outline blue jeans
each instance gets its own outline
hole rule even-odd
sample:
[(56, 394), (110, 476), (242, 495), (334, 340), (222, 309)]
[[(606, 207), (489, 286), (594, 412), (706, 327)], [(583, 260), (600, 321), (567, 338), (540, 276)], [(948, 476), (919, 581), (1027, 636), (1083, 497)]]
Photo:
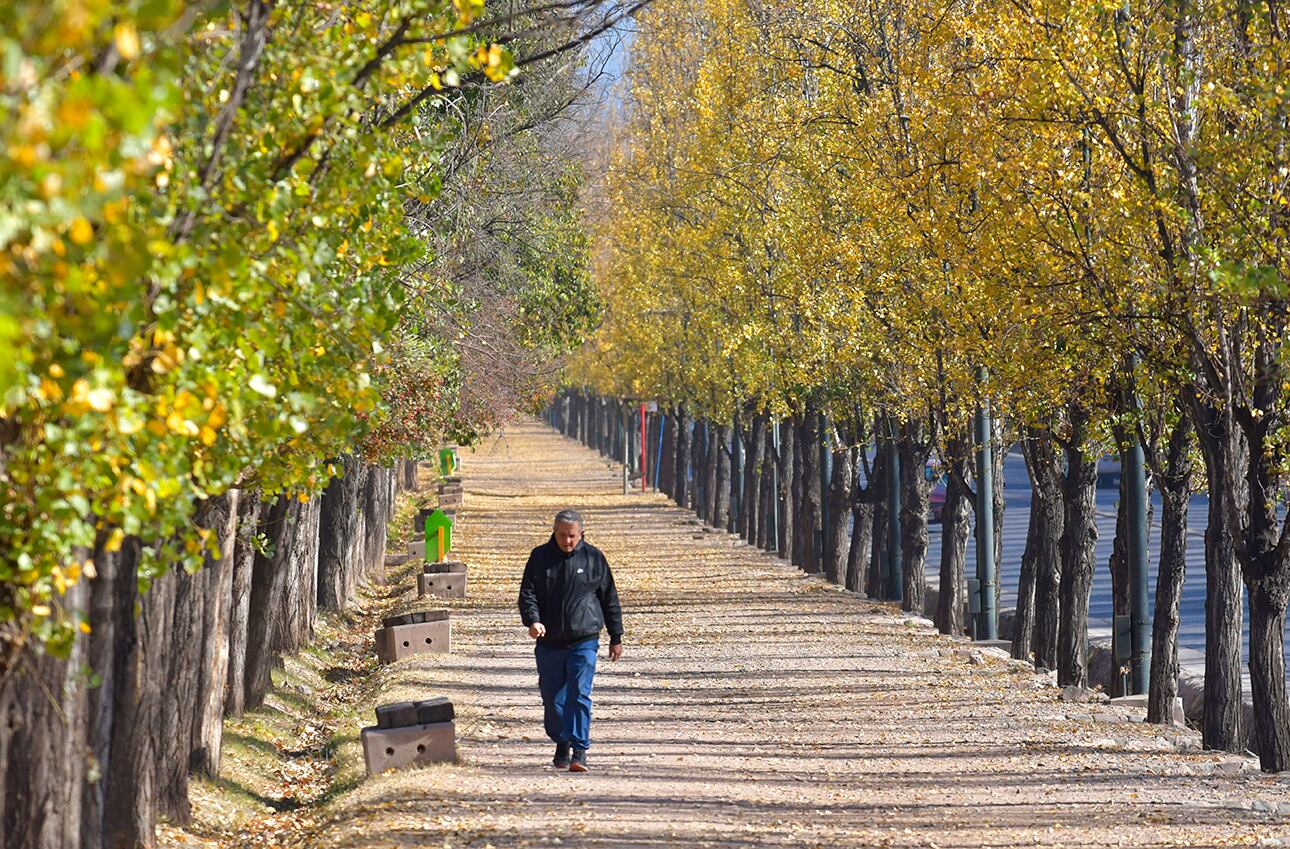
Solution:
[(599, 637), (593, 637), (565, 647), (549, 647), (537, 644), (535, 650), (540, 690), (544, 706), (544, 719), (545, 731), (554, 742), (571, 744), (574, 749), (585, 750), (590, 747), (589, 735), (592, 701), (591, 696), (599, 643)]

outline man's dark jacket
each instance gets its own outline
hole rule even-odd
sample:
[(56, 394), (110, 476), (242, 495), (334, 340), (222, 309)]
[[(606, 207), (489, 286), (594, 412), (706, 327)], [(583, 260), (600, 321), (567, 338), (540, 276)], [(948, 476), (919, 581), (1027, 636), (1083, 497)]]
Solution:
[(599, 635), (602, 628), (607, 628), (612, 646), (621, 643), (623, 632), (620, 604), (611, 570), (602, 551), (582, 540), (571, 552), (565, 553), (552, 537), (548, 542), (533, 549), (525, 567), (519, 594), (519, 609), (525, 627), (541, 621), (547, 633), (537, 641), (544, 646), (562, 647)]

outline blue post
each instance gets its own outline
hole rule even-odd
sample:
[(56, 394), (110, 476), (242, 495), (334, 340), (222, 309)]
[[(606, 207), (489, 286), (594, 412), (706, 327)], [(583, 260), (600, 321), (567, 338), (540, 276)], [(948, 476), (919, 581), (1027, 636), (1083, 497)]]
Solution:
[(661, 466), (662, 450), (667, 419), (665, 414), (660, 413), (660, 424), (658, 442), (658, 448), (655, 458), (655, 472), (654, 477), (656, 493), (661, 491), (659, 476)]

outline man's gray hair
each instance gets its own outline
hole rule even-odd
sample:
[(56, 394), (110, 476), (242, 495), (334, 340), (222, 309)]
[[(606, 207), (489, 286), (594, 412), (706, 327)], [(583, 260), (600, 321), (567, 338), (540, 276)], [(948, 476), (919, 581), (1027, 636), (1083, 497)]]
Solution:
[(557, 525), (563, 523), (576, 524), (581, 527), (583, 523), (582, 517), (577, 511), (570, 509), (565, 509), (558, 512), (555, 517), (554, 522)]

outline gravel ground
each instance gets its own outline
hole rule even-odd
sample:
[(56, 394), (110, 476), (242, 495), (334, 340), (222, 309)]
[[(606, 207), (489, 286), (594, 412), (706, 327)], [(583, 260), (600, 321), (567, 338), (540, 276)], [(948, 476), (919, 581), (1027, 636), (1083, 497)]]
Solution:
[[(692, 516), (658, 495), (621, 495), (621, 475), (598, 455), (534, 422), (511, 427), (473, 453), (462, 452), (467, 501), (455, 532), (458, 556), (470, 565), (470, 600), (447, 603), (453, 610), (453, 654), (412, 659), (381, 670), (380, 701), (448, 694), (457, 706), (460, 763), (378, 776), (347, 792), (330, 807), (313, 842), (320, 847), (418, 846), (535, 847), (923, 846), (934, 847), (1290, 845), (1290, 778), (1259, 775), (1253, 761), (1200, 751), (1193, 732), (1148, 726), (1126, 708), (1066, 702), (1027, 666), (974, 650), (891, 608), (845, 593), (721, 532), (705, 532)], [(543, 735), (531, 646), (513, 605), (527, 550), (547, 538), (551, 515), (567, 505), (585, 513), (588, 539), (604, 550), (614, 568), (625, 611), (626, 654), (616, 665), (602, 657), (596, 683), (590, 773), (576, 776), (550, 768), (551, 746)], [(403, 609), (419, 608), (414, 589), (399, 602)]]

